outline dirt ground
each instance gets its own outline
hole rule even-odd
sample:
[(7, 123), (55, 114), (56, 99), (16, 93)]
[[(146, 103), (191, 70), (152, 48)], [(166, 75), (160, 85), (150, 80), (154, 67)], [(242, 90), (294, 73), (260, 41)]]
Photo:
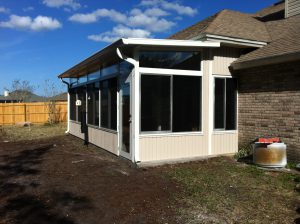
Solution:
[(170, 224), (175, 223), (300, 223), (300, 205), (299, 194), (295, 189), (299, 177), (298, 173), (284, 173), (263, 171), (251, 166), (237, 163), (231, 158), (217, 158), (204, 161), (173, 165), (168, 165), (152, 168), (137, 168), (126, 160), (112, 155), (92, 145), (88, 147), (84, 146), (81, 140), (75, 137), (65, 135), (60, 131), (59, 136), (32, 140), (26, 140), (16, 141), (17, 137), (7, 142), (7, 135), (0, 134), (0, 224), (13, 224), (17, 223), (30, 224), (82, 223), (86, 224), (115, 223), (151, 224), (158, 223)]
[(136, 169), (128, 162), (96, 149), (92, 145), (88, 148), (82, 147), (82, 143), (79, 139), (69, 136), (61, 136), (59, 137), (34, 141), (26, 141), (14, 143), (0, 143), (0, 175), (1, 181), (0, 194), (0, 223), (21, 223), (25, 224), (62, 223), (169, 223), (175, 223), (174, 212), (170, 200), (172, 193), (176, 190), (174, 184), (167, 179), (163, 178), (160, 169), (153, 169), (149, 171), (144, 169)]

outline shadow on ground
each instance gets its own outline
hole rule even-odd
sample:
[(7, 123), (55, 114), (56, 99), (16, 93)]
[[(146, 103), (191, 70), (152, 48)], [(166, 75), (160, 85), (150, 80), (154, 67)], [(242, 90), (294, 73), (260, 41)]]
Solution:
[(70, 192), (56, 192), (58, 191), (47, 192), (43, 195), (36, 195), (35, 192), (41, 185), (38, 178), (41, 173), (39, 167), (43, 162), (43, 158), (53, 147), (52, 143), (33, 148), (29, 145), (25, 145), (20, 147), (25, 149), (17, 150), (10, 150), (9, 145), (4, 154), (0, 155), (0, 217), (2, 221), (10, 223), (37, 224), (53, 224), (60, 223), (69, 224), (74, 223), (67, 215), (60, 211), (57, 211), (57, 208), (66, 207), (73, 210), (83, 209), (87, 209), (90, 207), (88, 198), (77, 196)]

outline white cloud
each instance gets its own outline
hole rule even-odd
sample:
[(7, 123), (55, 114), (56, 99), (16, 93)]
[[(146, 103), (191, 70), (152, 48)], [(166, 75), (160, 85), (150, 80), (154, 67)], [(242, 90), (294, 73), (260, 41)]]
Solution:
[(114, 27), (112, 31), (105, 32), (97, 35), (89, 35), (87, 39), (99, 42), (113, 42), (121, 38), (147, 38), (151, 37), (151, 33), (149, 31), (141, 29), (134, 29), (121, 25), (117, 25), (119, 26)]
[(76, 10), (80, 8), (81, 7), (80, 3), (79, 3), (75, 0), (43, 0), (43, 4), (44, 4), (49, 7), (57, 8), (64, 7), (69, 7), (73, 9), (74, 10)]
[(130, 15), (134, 15), (132, 16), (138, 15), (143, 13), (142, 10), (138, 9), (139, 8), (135, 8), (130, 11)]
[(150, 31), (157, 32), (162, 32), (168, 30), (174, 26), (175, 24), (174, 22), (166, 20), (167, 19), (160, 19), (156, 17), (149, 16), (145, 14), (140, 14), (136, 15), (128, 17), (128, 20), (126, 24), (132, 27), (143, 27)]
[[(150, 31), (157, 32), (161, 32), (165, 31), (169, 29), (175, 25), (175, 23), (167, 20), (163, 18), (159, 18), (157, 14), (162, 15), (166, 13), (162, 10), (154, 8), (144, 12), (139, 9), (134, 9), (129, 12), (130, 16), (126, 15), (114, 10), (103, 9), (99, 9), (91, 13), (82, 14), (78, 13), (73, 15), (69, 18), (70, 21), (82, 23), (92, 23), (97, 22), (100, 18), (104, 18), (104, 17), (108, 18), (113, 21), (124, 25), (137, 28), (137, 27), (144, 28)], [(156, 16), (153, 15), (156, 14)]]
[(70, 17), (69, 18), (70, 21), (82, 23), (92, 23), (97, 21), (98, 19), (97, 15), (95, 13), (81, 14), (77, 13), (79, 14), (75, 14)]
[(106, 17), (112, 20), (112, 21), (119, 22), (126, 21), (127, 17), (123, 14), (112, 9), (111, 10), (105, 9), (99, 9), (95, 11), (94, 12), (85, 14), (79, 13), (75, 14), (70, 17), (69, 18), (70, 21), (82, 23), (92, 23), (97, 21), (102, 17)]
[(193, 15), (197, 14), (197, 9), (194, 9), (188, 6), (184, 6), (177, 3), (173, 3), (166, 1), (162, 1), (162, 7), (167, 10), (173, 10), (177, 12), (178, 14), (182, 15), (195, 16)]
[(197, 9), (194, 9), (189, 6), (185, 6), (178, 3), (166, 1), (167, 0), (142, 0), (140, 4), (140, 5), (148, 7), (150, 6), (153, 7), (161, 7), (166, 10), (171, 10), (176, 12), (181, 15), (194, 16), (196, 13), (197, 15)]
[(169, 15), (169, 13), (159, 8), (155, 8), (157, 7), (153, 8), (150, 8), (146, 10), (145, 11), (144, 13), (149, 16), (151, 16), (158, 17), (165, 16)]
[(0, 22), (0, 27), (15, 29), (19, 29), (37, 31), (48, 30), (52, 30), (57, 29), (62, 27), (62, 24), (57, 20), (50, 17), (42, 16), (40, 16), (40, 15), (33, 19), (29, 16), (25, 16), (11, 15), (9, 20), (7, 21)]
[(157, 17), (167, 16), (171, 13), (168, 13), (168, 12), (156, 7), (152, 7), (154, 8), (149, 8), (147, 9), (143, 12), (141, 9), (135, 8), (130, 11), (130, 15), (134, 16), (142, 14), (148, 15), (146, 16)]
[(23, 8), (24, 13), (25, 12), (32, 11), (34, 10), (34, 7), (30, 6)]
[(153, 6), (160, 5), (158, 4), (162, 1), (158, 0), (142, 0), (140, 4), (140, 5), (145, 6)]
[(9, 9), (4, 7), (0, 7), (0, 13), (9, 13), (10, 10)]
[(126, 15), (123, 14), (112, 9), (111, 10), (105, 9), (100, 9), (96, 11), (96, 14), (101, 17), (107, 17), (111, 19), (113, 21), (117, 22), (121, 22), (125, 20), (126, 20)]

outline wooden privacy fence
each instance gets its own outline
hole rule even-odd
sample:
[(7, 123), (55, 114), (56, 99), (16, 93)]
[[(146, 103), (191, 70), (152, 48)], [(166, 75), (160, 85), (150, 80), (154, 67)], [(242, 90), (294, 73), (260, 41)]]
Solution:
[[(29, 122), (37, 124), (48, 123), (49, 121), (49, 116), (54, 117), (55, 122), (67, 122), (67, 102), (56, 102), (50, 105), (50, 102), (35, 102), (33, 103), (0, 103), (0, 125), (11, 125), (22, 122)], [(50, 114), (50, 108), (55, 108)]]

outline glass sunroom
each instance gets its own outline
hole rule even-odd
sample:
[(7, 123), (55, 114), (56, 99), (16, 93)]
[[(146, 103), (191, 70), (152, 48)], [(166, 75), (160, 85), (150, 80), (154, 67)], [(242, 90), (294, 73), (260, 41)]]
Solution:
[(116, 155), (124, 157), (136, 163), (146, 163), (173, 160), (187, 160), (205, 156), (233, 153), (237, 150), (237, 103), (236, 82), (229, 74), (213, 74), (214, 58), (214, 50), (221, 47), (219, 42), (183, 40), (134, 39), (121, 39), (81, 62), (58, 76), (68, 85), (68, 103), (69, 107), (68, 124), (68, 132)]

